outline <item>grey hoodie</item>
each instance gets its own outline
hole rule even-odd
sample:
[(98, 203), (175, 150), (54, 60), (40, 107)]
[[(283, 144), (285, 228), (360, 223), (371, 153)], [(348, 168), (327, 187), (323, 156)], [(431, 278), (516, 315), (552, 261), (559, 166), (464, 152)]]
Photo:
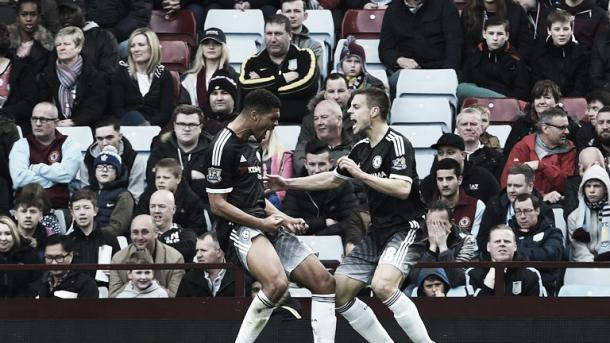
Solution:
[(151, 284), (147, 289), (141, 290), (135, 287), (131, 281), (127, 284), (123, 290), (117, 296), (117, 298), (168, 298), (168, 294), (166, 290), (160, 286), (156, 280), (153, 280)]

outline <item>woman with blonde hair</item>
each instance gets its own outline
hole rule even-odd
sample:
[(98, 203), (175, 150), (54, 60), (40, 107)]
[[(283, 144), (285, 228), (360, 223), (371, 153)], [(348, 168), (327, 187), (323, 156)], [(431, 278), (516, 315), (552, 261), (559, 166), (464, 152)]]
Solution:
[[(271, 130), (266, 133), (265, 137), (260, 144), (263, 154), (262, 153), (263, 169), (263, 175), (271, 174), (272, 175), (279, 175), (285, 178), (291, 178), (293, 174), (293, 153), (285, 148), (279, 141), (276, 130)], [(287, 191), (281, 191), (273, 192), (266, 190), (266, 196), (268, 200), (272, 202), (274, 206), (279, 209), (283, 208), (281, 204)]]
[(96, 70), (92, 62), (83, 57), (81, 53), (84, 43), (84, 33), (79, 27), (70, 26), (60, 29), (55, 38), (55, 47), (57, 55), (55, 60), (51, 59), (40, 75), (39, 101), (48, 101), (56, 104), (60, 116), (56, 126), (93, 126), (105, 114), (107, 101), (107, 85), (103, 75)]
[[(218, 72), (222, 70), (228, 74), (237, 83), (238, 76), (235, 70), (229, 65), (229, 50), (226, 44), (226, 37), (222, 30), (217, 28), (209, 28), (205, 30), (203, 37), (200, 41), (192, 63), (192, 68), (186, 71), (182, 78), (182, 85), (180, 97), (180, 102), (200, 107), (205, 112), (209, 112), (209, 94), (213, 90), (208, 90), (208, 86), (213, 76)], [(233, 100), (238, 102), (238, 99)]]
[[(4, 216), (0, 216), (0, 264), (32, 264), (37, 263), (36, 252), (34, 248), (30, 245), (31, 241), (25, 238), (20, 235), (16, 225), (9, 217)], [(30, 283), (37, 279), (40, 275), (40, 271), (0, 271), (0, 298), (12, 298), (22, 295)]]
[(161, 63), (161, 46), (157, 36), (150, 28), (144, 27), (133, 31), (128, 40), (128, 60), (119, 62), (119, 68), (112, 77), (111, 103), (112, 111), (121, 121), (121, 125), (133, 126), (146, 125), (152, 125), (165, 126), (169, 120), (173, 109), (173, 81), (170, 73)]

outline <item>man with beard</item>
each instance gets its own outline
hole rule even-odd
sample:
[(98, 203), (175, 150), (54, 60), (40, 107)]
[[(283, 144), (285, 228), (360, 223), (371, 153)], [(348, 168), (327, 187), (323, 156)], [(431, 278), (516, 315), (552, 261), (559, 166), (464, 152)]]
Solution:
[(206, 109), (203, 114), (203, 132), (213, 137), (215, 135), (231, 121), (237, 117), (236, 108), (236, 102), (238, 99), (238, 89), (237, 84), (230, 74), (223, 70), (219, 70), (214, 73), (208, 84), (209, 109)]
[(594, 126), (595, 132), (595, 136), (591, 146), (598, 148), (607, 161), (610, 156), (610, 106), (604, 106), (597, 114)]

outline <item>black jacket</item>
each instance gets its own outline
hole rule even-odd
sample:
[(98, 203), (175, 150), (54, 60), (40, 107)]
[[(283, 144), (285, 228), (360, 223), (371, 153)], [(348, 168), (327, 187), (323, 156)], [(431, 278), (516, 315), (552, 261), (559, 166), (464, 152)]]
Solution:
[[(98, 72), (90, 61), (84, 56), (81, 74), (78, 79), (76, 87), (76, 95), (70, 119), (74, 120), (75, 126), (93, 126), (106, 114), (107, 96), (108, 87), (103, 75)], [(58, 100), (58, 92), (60, 85), (56, 70), (56, 59), (51, 58), (48, 64), (40, 75), (39, 90), (39, 101), (48, 101), (56, 104), (59, 114), (59, 119), (66, 119), (62, 114), (61, 106)]]
[(489, 171), (492, 175), (497, 176), (501, 174), (503, 165), (503, 158), (502, 153), (498, 151), (487, 146), (483, 146), (479, 149), (478, 149), (468, 156), (468, 161), (475, 166), (483, 168)]
[[(488, 202), (490, 198), (500, 192), (500, 186), (497, 180), (490, 172), (483, 168), (472, 165), (469, 161), (465, 161), (464, 165), (462, 187), (469, 196), (476, 198), (486, 203)], [(436, 181), (432, 173), (421, 181), (421, 194), (425, 204), (430, 204), (434, 199), (434, 194), (437, 189)]]
[[(362, 239), (365, 228), (364, 229), (357, 211), (359, 203), (355, 195), (354, 189), (351, 182), (345, 182), (336, 189), (319, 191), (305, 191), (287, 190), (283, 203), (283, 211), (290, 216), (303, 218), (309, 226), (308, 235), (340, 235), (344, 242), (358, 243)], [(330, 226), (326, 225), (326, 218), (331, 218), (339, 222)]]
[(608, 20), (606, 11), (597, 5), (594, 0), (585, 0), (576, 7), (569, 7), (564, 1), (560, 1), (559, 8), (563, 9), (574, 16), (574, 35), (577, 41), (581, 44), (585, 51), (590, 52), (595, 40), (599, 37), (603, 35), (604, 31), (608, 28)]
[(606, 30), (606, 32), (594, 41), (591, 53), (591, 60), (589, 72), (591, 89), (602, 89), (610, 92), (610, 30)]
[(84, 31), (85, 41), (82, 52), (92, 63), (97, 70), (105, 75), (105, 79), (109, 84), (111, 76), (117, 68), (118, 64), (118, 44), (116, 38), (109, 31), (99, 27), (94, 26), (89, 28), (88, 26), (93, 24), (86, 23), (85, 29)]
[[(42, 272), (33, 270), (31, 271), (0, 271), (0, 298), (11, 298), (25, 295), (25, 293), (30, 283), (31, 283), (40, 277), (41, 273)], [(0, 264), (34, 264), (38, 263), (36, 250), (30, 246), (30, 242), (27, 238), (21, 237), (21, 246), (14, 246), (12, 250), (6, 253), (0, 253)]]
[(78, 299), (83, 299), (87, 298), (92, 299), (98, 298), (99, 293), (98, 291), (98, 287), (94, 279), (85, 273), (69, 271), (68, 274), (58, 286), (51, 290), (48, 280), (49, 280), (49, 274), (44, 272), (43, 276), (31, 284), (28, 292), (31, 297), (48, 298), (55, 298), (54, 292), (59, 291), (64, 291), (76, 293)]
[[(207, 281), (204, 276), (204, 271), (200, 269), (196, 269), (188, 272), (184, 275), (176, 293), (176, 297), (213, 297), (212, 291), (210, 289)], [(227, 269), (221, 282), (220, 287), (215, 297), (231, 297), (235, 296), (235, 282), (232, 270), (231, 269)]]
[(85, 3), (85, 9), (86, 19), (97, 23), (101, 27), (109, 30), (116, 38), (119, 43), (128, 39), (131, 32), (137, 28), (148, 26), (150, 20), (152, 8), (152, 1), (148, 0), (87, 0)]
[(177, 224), (173, 224), (172, 228), (159, 235), (159, 241), (175, 249), (183, 255), (185, 263), (190, 263), (194, 261), (197, 237), (193, 230), (189, 228), (184, 228)]
[(8, 98), (0, 110), (0, 115), (14, 119), (17, 125), (24, 127), (31, 127), (30, 119), (32, 110), (38, 99), (37, 93), (38, 89), (36, 85), (35, 73), (28, 59), (12, 58), (10, 64), (9, 85), (10, 89)]
[(111, 100), (111, 111), (116, 116), (121, 117), (126, 113), (134, 110), (140, 112), (150, 124), (164, 127), (170, 119), (172, 113), (174, 100), (173, 85), (173, 80), (169, 71), (161, 64), (157, 66), (153, 74), (150, 88), (148, 92), (145, 96), (141, 95), (138, 85), (138, 81), (130, 76), (128, 70), (128, 65), (121, 61), (117, 70), (112, 77)]
[(531, 63), (533, 76), (532, 83), (540, 80), (544, 80), (548, 79), (554, 81), (560, 88), (562, 95), (568, 97), (581, 97), (586, 94), (588, 86), (588, 77), (589, 57), (585, 52), (583, 47), (579, 44), (571, 41), (561, 47), (555, 46), (552, 39), (548, 38), (546, 42), (542, 41), (536, 47)]
[(413, 58), (423, 69), (459, 69), (461, 61), (461, 48), (463, 36), (461, 32), (458, 11), (454, 2), (450, 0), (423, 0), (422, 5), (415, 13), (411, 12), (403, 1), (392, 1), (386, 11), (383, 20), (381, 31), (379, 47), (379, 57), (389, 71), (398, 69), (396, 62), (399, 57)]
[[(539, 272), (533, 268), (515, 268), (507, 270), (504, 276), (505, 284), (505, 296), (543, 296), (543, 287)], [(468, 296), (491, 296), (495, 294), (495, 290), (484, 285), (484, 280), (490, 268), (469, 268), (466, 272), (466, 292)], [(521, 261), (528, 260), (516, 251), (513, 261)]]
[(463, 67), (460, 74), (460, 82), (467, 82), (476, 84), (477, 86), (486, 88), (502, 94), (508, 97), (515, 97), (522, 100), (528, 99), (530, 91), (529, 76), (525, 65), (522, 60), (521, 56), (514, 51), (508, 42), (503, 47), (493, 51), (489, 50), (486, 43), (484, 42), (479, 44), (476, 50), (472, 53), (466, 56)]
[[(508, 209), (511, 205), (507, 195), (506, 188), (501, 193), (493, 197), (486, 203), (486, 207), (482, 217), (477, 238), (477, 244), (481, 250), (484, 250), (489, 237), (489, 232), (492, 227), (499, 224), (508, 224), (507, 219)], [(544, 202), (541, 202), (541, 215), (549, 225), (555, 225), (553, 209)], [(538, 191), (534, 189), (532, 193), (542, 200), (542, 197)]]
[(95, 264), (99, 263), (98, 258), (99, 247), (106, 245), (111, 246), (113, 254), (120, 250), (120, 247), (116, 238), (110, 234), (96, 228), (87, 236), (82, 231), (82, 230), (75, 225), (72, 231), (67, 235), (73, 239), (75, 245), (74, 250), (75, 257), (73, 263)]

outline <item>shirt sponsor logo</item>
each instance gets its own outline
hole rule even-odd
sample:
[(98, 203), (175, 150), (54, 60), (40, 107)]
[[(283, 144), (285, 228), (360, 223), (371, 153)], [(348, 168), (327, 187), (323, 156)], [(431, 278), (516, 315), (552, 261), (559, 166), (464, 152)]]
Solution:
[(382, 160), (381, 156), (378, 155), (374, 157), (372, 161), (372, 165), (374, 169), (379, 169), (380, 165), (381, 167)]
[(208, 170), (207, 181), (212, 184), (216, 184), (222, 181), (221, 172), (222, 174), (222, 169), (216, 168), (208, 168)]
[(392, 167), (390, 168), (397, 170), (402, 170), (406, 169), (407, 165), (406, 164), (406, 160), (404, 157), (400, 157), (393, 160), (392, 161)]
[(479, 184), (469, 184), (469, 189), (472, 190), (478, 190), (479, 188)]

